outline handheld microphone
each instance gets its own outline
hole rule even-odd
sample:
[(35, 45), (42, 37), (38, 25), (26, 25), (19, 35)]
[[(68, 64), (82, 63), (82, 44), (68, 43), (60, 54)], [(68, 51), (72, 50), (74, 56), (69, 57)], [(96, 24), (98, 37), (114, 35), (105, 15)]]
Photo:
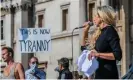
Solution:
[[(93, 22), (89, 22), (88, 24), (89, 26), (93, 26), (94, 25)], [(77, 27), (74, 29), (78, 29), (86, 27), (84, 26), (79, 26), (81, 27)]]

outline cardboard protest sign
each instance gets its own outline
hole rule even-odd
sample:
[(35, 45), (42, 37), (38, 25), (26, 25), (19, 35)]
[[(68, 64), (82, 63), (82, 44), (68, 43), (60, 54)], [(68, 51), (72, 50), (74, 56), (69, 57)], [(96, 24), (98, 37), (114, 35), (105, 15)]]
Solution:
[(50, 51), (51, 49), (51, 38), (50, 29), (42, 28), (20, 28), (18, 32), (19, 42), (19, 48), (22, 54), (23, 53), (30, 53), (41, 52)]

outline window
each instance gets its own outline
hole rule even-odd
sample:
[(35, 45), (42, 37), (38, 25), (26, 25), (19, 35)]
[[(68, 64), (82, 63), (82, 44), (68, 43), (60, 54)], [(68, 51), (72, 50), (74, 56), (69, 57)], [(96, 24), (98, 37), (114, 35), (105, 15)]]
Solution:
[(44, 22), (45, 18), (45, 9), (37, 11), (36, 12), (36, 19), (37, 17), (36, 26), (38, 26), (40, 28), (44, 26), (45, 20)]
[(41, 61), (40, 63), (39, 61), (38, 67), (39, 69), (46, 70), (47, 68), (48, 61)]
[(64, 9), (63, 11), (62, 9), (62, 31), (63, 31), (67, 30), (68, 24), (68, 9)]
[(96, 4), (93, 3), (89, 4), (89, 20), (92, 21), (94, 16), (94, 13), (95, 5)]
[(38, 27), (43, 27), (44, 25), (44, 16), (42, 15), (38, 15)]
[(4, 23), (2, 19), (1, 21), (1, 40), (5, 39), (4, 38)]
[(121, 20), (122, 15), (121, 12), (121, 7), (122, 1), (120, 0), (109, 0), (110, 6), (112, 6), (115, 10), (117, 14), (117, 19), (120, 20)]

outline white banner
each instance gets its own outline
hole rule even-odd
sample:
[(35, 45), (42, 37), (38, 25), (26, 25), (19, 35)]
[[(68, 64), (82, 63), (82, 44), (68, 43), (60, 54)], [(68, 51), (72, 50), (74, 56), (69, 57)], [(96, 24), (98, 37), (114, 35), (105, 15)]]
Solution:
[(20, 28), (18, 32), (19, 42), (19, 49), (21, 53), (31, 53), (40, 52), (51, 51), (51, 36), (50, 29), (42, 28)]

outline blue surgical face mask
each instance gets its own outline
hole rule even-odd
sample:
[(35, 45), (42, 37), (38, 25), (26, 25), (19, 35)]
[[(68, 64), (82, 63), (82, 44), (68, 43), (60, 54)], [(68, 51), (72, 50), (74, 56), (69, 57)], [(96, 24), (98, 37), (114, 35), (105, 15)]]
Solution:
[(30, 66), (30, 73), (34, 74), (36, 71), (36, 64), (32, 64), (28, 65)]
[(36, 63), (34, 64), (30, 64), (30, 68), (37, 68), (38, 66)]

